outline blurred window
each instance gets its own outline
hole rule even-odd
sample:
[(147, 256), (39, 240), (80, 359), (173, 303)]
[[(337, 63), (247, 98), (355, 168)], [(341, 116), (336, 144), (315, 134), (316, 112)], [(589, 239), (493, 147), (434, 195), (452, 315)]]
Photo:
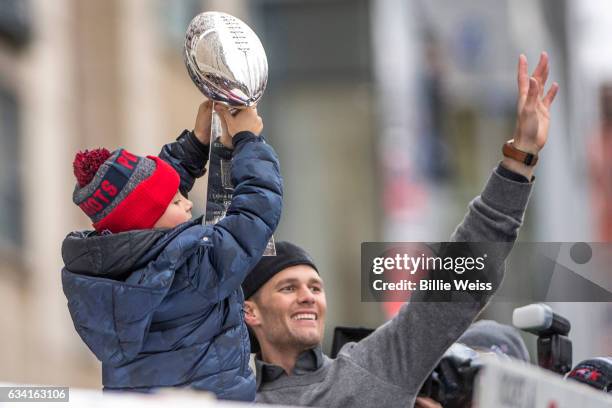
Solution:
[(12, 44), (16, 46), (24, 45), (30, 37), (30, 23), (28, 13), (28, 0), (0, 0), (0, 37)]
[(256, 14), (262, 27), (254, 27), (255, 31), (260, 34), (269, 60), (270, 78), (284, 80), (301, 80), (307, 77), (309, 80), (342, 82), (353, 81), (369, 81), (371, 76), (370, 25), (369, 0), (337, 0), (323, 1), (301, 0), (286, 1), (270, 0), (259, 0), (254, 2)]
[(162, 32), (163, 40), (168, 49), (175, 51), (178, 50), (182, 51), (187, 27), (193, 18), (198, 14), (203, 11), (202, 0), (188, 0), (178, 1), (158, 0), (157, 6), (159, 22), (159, 27)]
[(0, 248), (10, 249), (21, 246), (22, 242), (22, 206), (19, 141), (20, 137), (19, 126), (19, 112), (17, 100), (14, 94), (4, 88), (0, 88)]

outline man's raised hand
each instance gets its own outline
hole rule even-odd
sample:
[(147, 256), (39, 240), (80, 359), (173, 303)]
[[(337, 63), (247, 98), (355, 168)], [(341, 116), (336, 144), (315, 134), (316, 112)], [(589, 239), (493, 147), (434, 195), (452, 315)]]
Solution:
[(518, 87), (517, 124), (514, 136), (514, 146), (518, 149), (529, 153), (536, 154), (541, 150), (547, 141), (549, 128), (550, 116), (549, 111), (560, 86), (555, 82), (544, 96), (544, 92), (549, 73), (549, 59), (547, 53), (543, 52), (540, 56), (539, 63), (530, 77), (528, 73), (528, 65), (526, 56), (521, 54), (519, 58), (517, 79)]
[[(517, 114), (517, 121), (514, 136), (514, 148), (526, 153), (537, 155), (547, 142), (550, 122), (550, 109), (560, 86), (555, 82), (544, 95), (544, 91), (549, 74), (549, 59), (547, 53), (543, 52), (536, 68), (530, 77), (529, 75), (526, 55), (521, 54), (519, 57), (517, 77), (518, 91)], [(503, 161), (504, 167), (522, 175), (531, 181), (533, 174), (533, 167), (506, 156)]]

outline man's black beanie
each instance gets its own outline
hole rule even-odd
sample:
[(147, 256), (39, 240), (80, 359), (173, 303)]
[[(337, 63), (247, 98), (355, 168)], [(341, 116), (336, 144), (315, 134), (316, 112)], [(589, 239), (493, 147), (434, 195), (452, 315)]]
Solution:
[(289, 267), (299, 265), (306, 265), (311, 266), (318, 274), (318, 270), (313, 261), (306, 251), (294, 244), (284, 241), (276, 242), (276, 256), (264, 256), (254, 268), (242, 283), (242, 287), (245, 299), (249, 298), (254, 294), (271, 278), (276, 274)]

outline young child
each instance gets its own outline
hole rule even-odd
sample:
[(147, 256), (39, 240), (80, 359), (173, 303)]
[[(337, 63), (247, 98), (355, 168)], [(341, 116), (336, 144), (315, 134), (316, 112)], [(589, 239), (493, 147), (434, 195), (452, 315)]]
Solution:
[(126, 390), (147, 392), (160, 387), (187, 387), (214, 392), (219, 398), (252, 401), (255, 396), (255, 379), (248, 365), (250, 344), (242, 315), (243, 294), (240, 285), (262, 254), (279, 221), (282, 202), (282, 181), (277, 158), (273, 150), (259, 135), (263, 126), (256, 109), (246, 109), (233, 116), (226, 109), (218, 108), (225, 130), (224, 144), (233, 148), (231, 175), (235, 191), (226, 217), (214, 226), (202, 226), (200, 218), (190, 221), (192, 204), (186, 197), (196, 178), (203, 175), (208, 154), (211, 102), (200, 105), (194, 132), (184, 131), (175, 142), (164, 146), (159, 157), (138, 157), (121, 148), (111, 153), (102, 149), (77, 153), (73, 164), (77, 181), (72, 200), (91, 218), (95, 231), (70, 232), (62, 244), (62, 254), (65, 265), (62, 271), (62, 282), (70, 313), (78, 334), (102, 363), (102, 382), (105, 390)]

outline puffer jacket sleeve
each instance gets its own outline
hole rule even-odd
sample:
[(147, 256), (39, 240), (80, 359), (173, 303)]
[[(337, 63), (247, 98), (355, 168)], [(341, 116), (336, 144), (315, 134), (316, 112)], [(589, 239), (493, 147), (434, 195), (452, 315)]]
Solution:
[[(278, 224), (281, 217), (283, 188), (278, 159), (272, 147), (261, 137), (257, 137), (250, 132), (240, 132), (232, 138), (235, 148), (232, 160), (231, 174), (234, 191), (232, 201), (224, 218), (212, 227), (211, 248), (207, 251), (209, 260), (216, 275), (216, 286), (219, 300), (226, 297), (240, 287), (243, 280), (261, 258), (267, 244)], [(201, 270), (204, 275), (211, 271)], [(211, 280), (204, 278), (202, 282)]]
[(178, 173), (180, 177), (180, 184), (179, 189), (182, 195), (187, 197), (193, 186), (196, 178), (202, 177), (205, 173), (205, 166), (208, 160), (209, 154), (209, 146), (202, 143), (196, 138), (192, 132), (184, 130), (175, 142), (164, 145), (160, 153), (159, 157), (173, 167)]

